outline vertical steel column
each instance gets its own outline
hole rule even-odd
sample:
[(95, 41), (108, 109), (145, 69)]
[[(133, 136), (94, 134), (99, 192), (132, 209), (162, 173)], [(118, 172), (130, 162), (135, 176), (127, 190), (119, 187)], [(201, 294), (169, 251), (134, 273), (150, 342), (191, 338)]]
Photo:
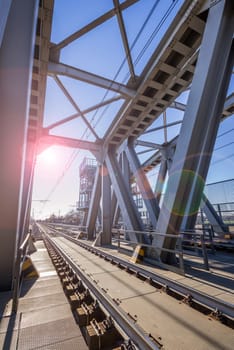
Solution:
[(98, 214), (100, 204), (101, 194), (101, 166), (102, 165), (98, 164), (95, 176), (92, 193), (90, 202), (90, 206), (88, 212), (87, 223), (87, 227), (88, 239), (91, 240), (95, 237), (94, 236), (95, 226)]
[[(231, 50), (229, 54), (225, 71), (223, 73), (223, 80), (220, 75), (221, 82), (220, 93), (214, 103), (213, 108), (214, 114), (218, 115), (217, 116), (217, 122), (215, 126), (207, 126), (212, 128), (211, 130), (207, 129), (206, 136), (204, 139), (204, 144), (202, 152), (203, 156), (200, 161), (198, 166), (197, 171), (201, 178), (205, 178), (209, 168), (210, 161), (215, 143), (221, 116), (223, 109), (223, 105), (225, 100), (228, 87), (233, 68), (234, 58), (234, 42), (232, 42)], [(194, 212), (194, 203), (197, 198), (202, 198), (196, 192), (197, 188), (194, 182), (194, 190), (192, 191), (187, 204), (186, 211), (186, 217), (185, 219), (187, 228), (193, 229), (195, 225), (197, 216), (197, 211)], [(213, 206), (209, 202), (207, 198), (203, 201), (204, 207), (204, 212), (209, 215), (209, 219), (217, 224), (217, 215), (215, 215), (215, 210), (211, 208)], [(224, 231), (226, 231), (225, 225), (220, 221), (217, 228), (222, 232), (222, 226)], [(207, 158), (207, 161), (202, 159)]]
[[(232, 41), (234, 21), (233, 14), (233, 0), (215, 2), (209, 12), (200, 51), (187, 106), (170, 173), (167, 189), (158, 222), (157, 230), (164, 233), (172, 233), (176, 234), (179, 232), (181, 223), (191, 191), (196, 192), (196, 196), (192, 203), (194, 211), (198, 210), (204, 186), (204, 181), (206, 177), (206, 168), (203, 163), (210, 161), (206, 154), (209, 141), (213, 139), (214, 135), (216, 135), (219, 122), (220, 113), (216, 114), (224, 105), (223, 90), (225, 75)], [(164, 240), (158, 241), (157, 244), (172, 249), (175, 247), (175, 240), (168, 238)], [(162, 254), (162, 259), (166, 261), (170, 260), (170, 254)], [(197, 170), (203, 168), (202, 178)]]
[(133, 141), (134, 140), (130, 139), (127, 146), (125, 150), (133, 175), (136, 179), (137, 184), (139, 188), (146, 207), (148, 211), (150, 220), (152, 224), (152, 225), (155, 229), (157, 224), (157, 220), (160, 211), (158, 203), (152, 190), (148, 180), (142, 168), (134, 148)]
[(155, 188), (155, 192), (156, 198), (159, 204), (161, 198), (162, 190), (162, 189), (164, 185), (167, 174), (168, 173), (169, 175), (171, 167), (175, 151), (175, 145), (173, 141), (173, 144), (168, 144), (165, 148), (161, 149), (161, 154), (162, 158), (160, 166), (160, 168), (157, 181)]
[(85, 226), (83, 227), (87, 226), (88, 211), (89, 210), (84, 210), (83, 218), (82, 222), (82, 226)]
[(32, 197), (33, 175), (34, 173), (35, 159), (36, 152), (35, 147), (35, 143), (31, 142), (28, 141), (27, 146), (25, 161), (25, 168), (23, 185), (22, 196), (22, 208), (20, 222), (20, 226), (19, 245), (21, 244), (24, 238), (24, 237), (28, 232), (29, 225), (30, 221), (31, 201)]
[(167, 161), (165, 157), (164, 152), (162, 152), (162, 157), (160, 167), (156, 184), (155, 189), (155, 195), (158, 202), (159, 203), (160, 201), (163, 188), (164, 185), (167, 172)]
[[(143, 230), (143, 224), (129, 189), (127, 186), (122, 174), (122, 173), (115, 155), (115, 150), (110, 150), (107, 154), (105, 159), (111, 181), (114, 190), (118, 201), (124, 222), (128, 230), (134, 230), (139, 231)], [(130, 233), (129, 236), (132, 241), (137, 242), (142, 242), (142, 238), (144, 240), (140, 235), (139, 237), (134, 233)]]
[[(111, 218), (112, 226), (116, 225), (118, 221), (120, 214), (120, 209), (117, 202), (117, 198), (112, 186), (111, 203)], [(119, 162), (122, 167), (122, 161), (123, 151), (119, 156)]]
[(129, 163), (126, 153), (124, 152), (126, 151), (122, 152), (121, 157), (121, 167), (124, 179), (128, 188), (130, 189), (128, 190), (131, 190), (130, 177), (131, 174), (130, 169)]
[(112, 244), (111, 243), (112, 238), (111, 229), (112, 224), (111, 219), (111, 185), (109, 176), (107, 168), (105, 164), (105, 162), (102, 166), (102, 196), (101, 194), (102, 202), (102, 237), (101, 241), (102, 245)]
[[(120, 155), (119, 163), (122, 170), (123, 176), (127, 186), (129, 188), (129, 192), (131, 188), (130, 183), (130, 172), (129, 165), (125, 152), (123, 151)], [(117, 224), (120, 216), (120, 208), (117, 201), (117, 198), (114, 191), (113, 192), (113, 216), (112, 220), (113, 224)]]
[(16, 250), (19, 236), (23, 185), (27, 130), (29, 113), (29, 106), (31, 82), (35, 35), (38, 7), (38, 0), (29, 0), (21, 1), (13, 0), (7, 20), (0, 50), (0, 99), (1, 111), (0, 146), (0, 162), (1, 166), (0, 177), (0, 196), (1, 200), (0, 213), (0, 290), (6, 290), (11, 289)]
[(118, 221), (118, 219), (119, 217), (117, 212), (119, 211), (119, 207), (117, 203), (117, 198), (115, 194), (115, 192), (112, 188), (111, 199), (111, 219), (112, 225), (116, 225)]
[[(117, 225), (120, 218), (121, 213), (120, 209), (121, 208), (117, 205), (115, 210), (112, 222), (113, 222), (113, 225)], [(114, 191), (113, 192), (114, 194)], [(116, 199), (117, 201), (117, 198)]]

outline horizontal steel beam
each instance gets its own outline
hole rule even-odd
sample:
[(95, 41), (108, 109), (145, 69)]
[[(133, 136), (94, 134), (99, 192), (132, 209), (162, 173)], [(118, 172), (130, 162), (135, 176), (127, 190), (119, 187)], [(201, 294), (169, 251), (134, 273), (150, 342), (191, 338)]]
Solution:
[(177, 110), (185, 111), (186, 107), (186, 104), (181, 103), (176, 101), (173, 101), (171, 105), (170, 104), (169, 108), (179, 109)]
[[(162, 156), (160, 150), (157, 150), (154, 154), (143, 163), (142, 166), (144, 168), (150, 167), (153, 163), (159, 164), (161, 161)], [(162, 144), (162, 149), (169, 148), (171, 148), (176, 147), (176, 143), (177, 143), (178, 136), (175, 137), (175, 138), (171, 140), (168, 144)]]
[(48, 74), (53, 76), (56, 75), (62, 75), (75, 79), (106, 89), (112, 91), (116, 92), (126, 97), (131, 98), (135, 96), (136, 92), (135, 90), (131, 89), (124, 85), (116, 82), (94, 74), (89, 72), (84, 71), (75, 67), (70, 66), (62, 63), (49, 62), (48, 67)]
[(140, 140), (136, 140), (135, 143), (135, 145), (147, 147), (149, 147), (153, 149), (159, 149), (163, 148), (163, 146), (159, 144), (151, 142), (144, 141)]
[(43, 135), (40, 137), (39, 148), (39, 153), (46, 148), (53, 145), (57, 145), (74, 148), (86, 150), (93, 152), (99, 152), (103, 149), (100, 143), (92, 142), (83, 140), (64, 137), (60, 136), (50, 135)]
[(158, 131), (162, 129), (163, 129), (173, 126), (180, 124), (184, 121), (180, 120), (177, 120), (179, 121), (172, 122), (159, 127), (156, 127), (145, 131), (143, 134), (152, 133), (150, 132)]

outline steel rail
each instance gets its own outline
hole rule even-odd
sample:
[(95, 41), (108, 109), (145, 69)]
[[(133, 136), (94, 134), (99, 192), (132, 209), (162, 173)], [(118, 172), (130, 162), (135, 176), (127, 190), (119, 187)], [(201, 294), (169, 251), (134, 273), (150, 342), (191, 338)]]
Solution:
[(102, 256), (107, 258), (111, 261), (115, 261), (119, 264), (124, 265), (128, 268), (134, 271), (139, 275), (147, 279), (151, 279), (153, 282), (158, 283), (163, 287), (168, 287), (173, 291), (182, 295), (186, 297), (190, 296), (194, 302), (196, 302), (208, 308), (212, 311), (221, 313), (229, 318), (234, 322), (234, 305), (229, 303), (210, 296), (195, 289), (191, 287), (185, 286), (177, 281), (173, 281), (168, 278), (160, 276), (141, 267), (127, 261), (118, 257), (113, 257), (113, 255), (109, 254), (98, 249), (90, 246), (80, 242), (76, 242), (81, 246), (85, 246), (91, 248), (92, 251), (101, 252)]
[(117, 324), (123, 331), (135, 344), (139, 349), (150, 350), (159, 350), (159, 348), (145, 333), (140, 327), (130, 320), (127, 314), (117, 306), (114, 302), (109, 296), (104, 294), (102, 289), (94, 283), (94, 281), (81, 270), (77, 264), (73, 261), (71, 257), (66, 254), (49, 236), (48, 234), (45, 234), (46, 238), (53, 247), (65, 260), (70, 266), (73, 270), (80, 278), (83, 284), (89, 289), (91, 294), (95, 297), (113, 319), (113, 322)]
[(79, 241), (78, 240), (60, 232), (58, 233), (74, 243), (86, 249), (99, 255), (108, 260), (124, 267), (135, 272), (139, 276), (141, 276), (146, 279), (149, 279), (153, 282), (160, 285), (164, 288), (168, 288), (172, 291), (186, 298), (188, 298), (195, 303), (199, 304), (208, 309), (212, 312), (216, 314), (222, 315), (227, 318), (232, 322), (234, 322), (234, 305), (232, 304), (208, 295), (189, 286), (186, 286), (177, 281), (171, 280), (169, 278), (156, 274), (130, 262), (118, 257), (112, 255), (107, 253), (100, 249), (89, 245), (89, 244)]

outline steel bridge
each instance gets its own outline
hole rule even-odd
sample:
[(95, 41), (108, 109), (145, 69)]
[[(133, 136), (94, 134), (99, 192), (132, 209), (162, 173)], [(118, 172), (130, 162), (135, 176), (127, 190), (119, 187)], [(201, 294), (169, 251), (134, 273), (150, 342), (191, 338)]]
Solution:
[[(0, 213), (0, 288), (5, 291), (12, 288), (16, 260), (19, 247), (28, 231), (32, 194), (32, 187), (36, 155), (48, 146), (59, 145), (90, 151), (97, 161), (97, 170), (86, 224), (89, 241), (93, 238), (99, 207), (102, 207), (102, 224), (101, 241), (104, 246), (110, 244), (115, 211), (119, 208), (132, 241), (139, 243), (148, 243), (147, 237), (136, 233), (145, 230), (130, 191), (130, 178), (134, 177), (140, 190), (154, 230), (163, 234), (153, 239), (152, 248), (164, 248), (163, 253), (157, 257), (167, 264), (173, 264), (173, 254), (167, 252), (175, 249), (175, 241), (171, 235), (178, 235), (182, 229), (193, 229), (201, 200), (205, 202), (213, 224), (219, 232), (227, 229), (203, 194), (203, 190), (219, 125), (222, 120), (233, 114), (234, 94), (226, 96), (233, 68), (234, 51), (233, 42), (234, 20), (234, 4), (232, 0), (184, 0), (161, 39), (152, 52), (141, 73), (137, 75), (124, 21), (124, 13), (140, 1), (135, 0), (113, 1), (111, 9), (57, 43), (51, 42), (54, 0), (3, 0), (0, 4), (0, 95), (1, 117), (0, 140), (0, 160), (1, 164), (0, 179), (1, 206)], [(128, 81), (124, 83), (98, 75), (63, 62), (63, 50), (114, 17), (117, 21), (128, 68)], [(53, 78), (76, 112), (68, 117), (44, 127), (43, 122), (47, 76)], [(111, 97), (82, 110), (62, 81), (63, 76), (90, 84), (111, 93)], [(102, 137), (89, 120), (87, 113), (117, 103), (119, 107)], [(90, 132), (90, 139), (75, 138), (53, 135), (53, 129), (76, 119), (81, 119)], [(165, 134), (164, 143), (146, 141), (151, 126), (162, 114), (164, 121), (162, 130)], [(184, 112), (183, 121), (167, 123), (166, 112), (169, 107)], [(147, 172), (157, 165), (160, 167), (155, 195), (147, 178)], [(142, 164), (135, 149), (139, 145), (156, 152)], [(170, 140), (166, 138), (166, 129), (181, 122), (180, 133)], [(168, 177), (167, 189), (161, 205), (159, 205), (160, 183)], [(189, 89), (189, 97), (186, 105), (178, 102), (176, 98)]]

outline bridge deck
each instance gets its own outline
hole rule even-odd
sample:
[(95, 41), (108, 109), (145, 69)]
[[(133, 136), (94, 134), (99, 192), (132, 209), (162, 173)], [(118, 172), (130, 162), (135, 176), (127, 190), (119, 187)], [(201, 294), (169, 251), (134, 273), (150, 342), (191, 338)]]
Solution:
[[(137, 315), (137, 323), (148, 331), (169, 349), (187, 349), (188, 344), (194, 344), (196, 349), (204, 348), (211, 349), (231, 349), (234, 339), (233, 331), (217, 321), (190, 308), (179, 301), (175, 301), (164, 293), (157, 292), (149, 284), (142, 281), (138, 281), (125, 272), (94, 255), (90, 256), (89, 252), (69, 241), (68, 248), (69, 254), (77, 252), (77, 259), (80, 265), (85, 272), (92, 275), (112, 296), (121, 300), (120, 306), (132, 316)], [(11, 316), (11, 298), (9, 293), (0, 293), (0, 314), (1, 318), (0, 329), (0, 348), (5, 349), (49, 349), (71, 349), (75, 348), (84, 349), (88, 348), (75, 321), (60, 282), (45, 248), (43, 241), (36, 241), (37, 252), (32, 254), (32, 259), (40, 275), (38, 279), (25, 280), (22, 287), (17, 316)], [(192, 267), (186, 270), (185, 277), (158, 267), (143, 266), (159, 275), (166, 277), (232, 304), (234, 304), (234, 281), (233, 277), (234, 267), (232, 252), (217, 252), (210, 261), (210, 272), (201, 268), (201, 262), (199, 258), (193, 259)], [(103, 247), (99, 248), (123, 259), (130, 260), (124, 251), (120, 252), (113, 245), (112, 249)], [(64, 238), (56, 239), (64, 249), (66, 245)]]
[[(117, 300), (120, 308), (126, 312), (130, 317), (135, 318), (138, 325), (143, 328), (146, 334), (150, 334), (162, 344), (167, 349), (179, 349), (179, 350), (191, 348), (197, 349), (231, 349), (234, 339), (233, 330), (213, 319), (209, 316), (192, 309), (182, 302), (173, 298), (162, 292), (158, 291), (147, 282), (135, 278), (134, 276), (102, 259), (72, 242), (68, 241), (63, 237), (56, 237), (52, 239), (72, 260), (78, 264), (80, 269), (88, 276), (113, 299)], [(166, 274), (169, 278), (179, 279), (182, 284), (191, 284), (198, 288), (206, 285), (201, 280), (180, 276), (171, 272), (161, 270), (161, 274)], [(206, 290), (209, 295), (211, 286), (208, 285)], [(231, 286), (227, 285), (226, 294), (229, 289), (231, 294)], [(112, 249), (111, 253), (119, 254)], [(217, 294), (223, 293), (222, 288)], [(155, 268), (149, 268), (155, 271)], [(110, 251), (107, 247), (106, 250)]]
[(12, 301), (10, 293), (0, 293), (0, 349), (11, 350), (48, 349), (52, 350), (67, 349), (78, 349), (83, 350), (88, 349), (80, 330), (75, 321), (69, 304), (65, 295), (60, 281), (45, 247), (43, 241), (37, 241), (36, 244), (37, 251), (32, 254), (32, 260), (39, 274), (39, 278), (24, 280), (19, 301), (18, 311), (15, 316), (11, 316), (11, 305)]

